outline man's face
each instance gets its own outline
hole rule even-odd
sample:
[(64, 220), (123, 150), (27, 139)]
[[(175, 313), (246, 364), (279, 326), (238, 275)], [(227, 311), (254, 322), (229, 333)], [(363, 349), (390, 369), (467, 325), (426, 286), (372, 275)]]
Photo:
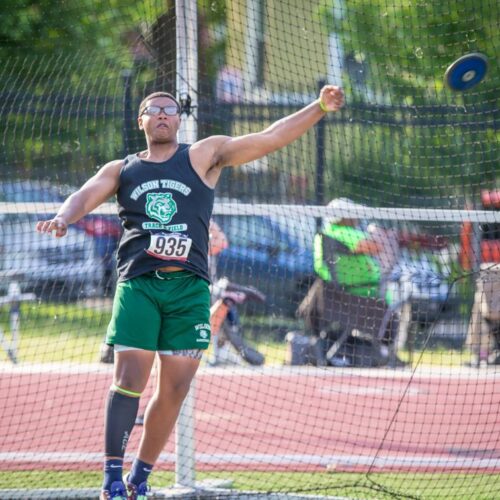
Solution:
[(144, 131), (150, 143), (157, 144), (169, 143), (175, 140), (180, 124), (180, 117), (176, 102), (167, 97), (157, 97), (147, 101), (138, 120), (139, 128)]

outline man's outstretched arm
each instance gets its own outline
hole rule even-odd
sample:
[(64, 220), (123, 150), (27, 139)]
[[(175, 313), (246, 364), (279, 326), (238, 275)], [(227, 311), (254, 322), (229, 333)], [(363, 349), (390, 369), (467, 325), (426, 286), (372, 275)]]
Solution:
[(77, 191), (68, 197), (61, 206), (54, 218), (47, 220), (37, 222), (36, 226), (36, 230), (41, 233), (52, 233), (56, 237), (61, 237), (66, 235), (68, 227), (72, 223), (76, 222), (96, 208), (117, 192), (119, 180), (119, 173), (123, 164), (123, 160), (115, 160), (105, 165)]
[(326, 112), (339, 110), (344, 105), (344, 94), (340, 87), (328, 85), (323, 87), (317, 100), (300, 110), (279, 120), (261, 132), (249, 134), (237, 137), (221, 136), (212, 136), (195, 144), (191, 149), (191, 159), (196, 168), (206, 172), (210, 169), (232, 165), (237, 166), (257, 159), (282, 148), (299, 138), (322, 118)]

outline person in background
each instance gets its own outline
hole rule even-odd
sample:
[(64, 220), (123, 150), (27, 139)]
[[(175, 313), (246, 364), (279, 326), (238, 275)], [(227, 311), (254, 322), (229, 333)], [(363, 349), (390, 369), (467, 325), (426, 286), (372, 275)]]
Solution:
[[(355, 217), (339, 215), (328, 220), (321, 231), (314, 238), (314, 269), (318, 277), (314, 283), (298, 309), (297, 315), (304, 318), (307, 329), (318, 339), (325, 333), (321, 330), (322, 318), (325, 307), (335, 307), (334, 304), (324, 304), (323, 283), (333, 281), (346, 292), (354, 296), (377, 299), (382, 298), (388, 305), (392, 299), (387, 291), (387, 282), (399, 255), (399, 247), (395, 233), (372, 224), (366, 232), (359, 227), (359, 222)], [(361, 208), (362, 206), (346, 198), (339, 198), (331, 201), (327, 206), (338, 210)], [(391, 322), (391, 327), (385, 342), (394, 342), (397, 335), (398, 322)], [(326, 359), (318, 359), (318, 365), (326, 365)], [(395, 363), (402, 366), (404, 363), (396, 357)]]
[[(380, 296), (381, 268), (377, 260), (383, 249), (381, 243), (372, 238), (368, 232), (359, 229), (357, 218), (339, 216), (328, 221), (321, 232), (316, 235), (314, 241), (314, 268), (316, 273), (323, 281), (328, 282), (333, 279), (348, 292), (354, 295), (376, 298)], [(357, 208), (361, 206), (345, 198), (339, 198), (331, 201), (327, 206), (331, 208)], [(335, 278), (332, 275), (333, 266), (335, 270)]]

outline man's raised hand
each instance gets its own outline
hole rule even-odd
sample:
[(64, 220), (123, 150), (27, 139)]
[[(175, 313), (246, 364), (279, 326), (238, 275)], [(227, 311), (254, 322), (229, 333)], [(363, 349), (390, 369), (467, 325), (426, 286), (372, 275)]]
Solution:
[(319, 99), (321, 108), (326, 112), (333, 111), (338, 111), (344, 105), (345, 101), (344, 93), (341, 87), (333, 85), (326, 85), (321, 89)]

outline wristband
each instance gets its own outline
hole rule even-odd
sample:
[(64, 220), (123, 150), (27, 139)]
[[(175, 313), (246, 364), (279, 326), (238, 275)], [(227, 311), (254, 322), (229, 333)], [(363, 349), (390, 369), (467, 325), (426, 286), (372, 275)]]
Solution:
[(330, 111), (328, 109), (322, 101), (321, 99), (317, 100), (319, 101), (319, 105), (322, 111), (326, 113)]

